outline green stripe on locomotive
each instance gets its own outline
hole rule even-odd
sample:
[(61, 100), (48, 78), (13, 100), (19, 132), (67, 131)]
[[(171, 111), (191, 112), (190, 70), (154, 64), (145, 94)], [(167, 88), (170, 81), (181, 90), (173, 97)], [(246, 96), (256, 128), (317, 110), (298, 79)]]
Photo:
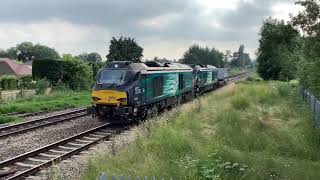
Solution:
[(144, 86), (143, 95), (147, 98), (142, 98), (148, 103), (176, 96), (178, 96), (185, 92), (191, 91), (193, 87), (192, 85), (193, 81), (193, 75), (191, 71), (189, 72), (158, 72), (145, 74), (145, 78), (141, 81), (141, 88), (142, 90)]

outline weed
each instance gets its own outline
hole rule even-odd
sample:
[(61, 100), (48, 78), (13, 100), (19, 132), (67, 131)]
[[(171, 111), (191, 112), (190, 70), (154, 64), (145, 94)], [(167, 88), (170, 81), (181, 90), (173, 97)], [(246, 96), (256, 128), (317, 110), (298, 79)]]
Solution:
[(296, 98), (296, 87), (289, 83), (273, 82), (251, 82), (247, 81), (210, 94), (192, 102), (183, 105), (176, 110), (169, 112), (153, 121), (146, 123), (143, 128), (143, 133), (129, 146), (112, 157), (104, 158), (96, 158), (95, 161), (90, 161), (87, 171), (83, 174), (82, 179), (96, 179), (99, 173), (104, 171), (114, 174), (127, 174), (133, 176), (138, 175), (162, 177), (169, 177), (175, 179), (297, 179), (319, 179), (320, 158), (319, 149), (320, 131), (312, 127), (312, 116), (309, 110), (298, 104), (303, 104), (300, 98)]
[[(11, 101), (4, 102), (0, 104), (0, 114), (3, 114), (15, 112), (23, 113), (34, 112), (49, 110), (58, 110), (68, 108), (81, 107), (85, 106), (89, 106), (91, 101), (90, 97), (89, 92), (75, 92), (71, 91), (65, 92), (61, 92), (57, 91), (50, 95), (40, 95), (35, 97), (15, 100)], [(17, 120), (16, 118), (0, 115), (0, 124), (3, 123), (12, 122)]]

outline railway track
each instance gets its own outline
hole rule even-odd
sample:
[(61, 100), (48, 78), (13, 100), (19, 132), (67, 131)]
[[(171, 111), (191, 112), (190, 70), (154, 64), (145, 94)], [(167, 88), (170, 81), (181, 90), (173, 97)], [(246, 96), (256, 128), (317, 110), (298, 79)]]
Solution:
[(50, 111), (40, 111), (40, 112), (24, 113), (18, 112), (14, 112), (5, 114), (1, 114), (1, 115), (6, 116), (13, 116), (17, 117), (22, 118), (33, 116), (40, 115), (48, 112)]
[(86, 108), (83, 108), (75, 110), (69, 112), (61, 113), (54, 115), (36, 119), (35, 120), (27, 121), (19, 123), (6, 126), (0, 127), (0, 138), (2, 138), (10, 136), (15, 135), (29, 131), (39, 128), (57, 124), (66, 121), (86, 116), (87, 115)]
[(244, 78), (246, 78), (251, 74), (254, 72), (248, 72), (238, 75), (228, 77), (228, 83), (227, 81), (228, 84), (231, 83), (235, 82)]
[(22, 179), (32, 175), (42, 170), (43, 169), (68, 158), (81, 152), (100, 142), (101, 141), (110, 139), (114, 135), (121, 132), (126, 128), (121, 128), (117, 130), (110, 130), (110, 124), (105, 124), (100, 126), (73, 136), (35, 150), (26, 153), (4, 161), (0, 162), (0, 169), (2, 169), (2, 173), (0, 173), (0, 179), (6, 179), (10, 180), (17, 179)]

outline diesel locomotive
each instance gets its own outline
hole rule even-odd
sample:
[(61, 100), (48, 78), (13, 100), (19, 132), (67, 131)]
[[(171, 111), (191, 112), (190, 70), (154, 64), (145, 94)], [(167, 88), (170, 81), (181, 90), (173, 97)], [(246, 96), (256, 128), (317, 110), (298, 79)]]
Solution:
[(130, 61), (116, 61), (107, 65), (103, 68), (99, 70), (96, 76), (96, 81), (91, 95), (93, 100), (92, 107), (88, 108), (88, 112), (100, 119), (113, 123), (125, 123), (135, 120), (144, 119), (149, 116), (156, 114), (160, 111), (172, 106), (191, 99), (218, 86), (221, 80), (219, 77), (219, 68), (212, 66), (207, 66), (195, 65), (191, 66), (177, 63), (167, 63), (163, 64), (155, 62), (138, 63), (134, 63)]

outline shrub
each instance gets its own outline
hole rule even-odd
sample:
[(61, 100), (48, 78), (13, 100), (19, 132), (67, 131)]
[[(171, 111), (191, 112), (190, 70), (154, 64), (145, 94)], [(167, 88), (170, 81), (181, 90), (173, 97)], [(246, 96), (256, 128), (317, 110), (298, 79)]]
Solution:
[(18, 87), (18, 81), (17, 77), (13, 76), (2, 76), (0, 79), (0, 81), (1, 89), (6, 90), (10, 90), (17, 89)]
[(23, 76), (19, 78), (19, 88), (24, 89), (31, 89), (35, 88), (35, 83), (32, 77), (33, 76)]
[(66, 84), (70, 89), (74, 90), (78, 90), (89, 89), (92, 81), (92, 71), (89, 65), (83, 61), (77, 60), (64, 61), (60, 60), (34, 60), (33, 63), (33, 77), (41, 79), (45, 78), (51, 82), (51, 84), (55, 86), (62, 83)]
[(247, 109), (245, 108), (249, 107), (250, 104), (248, 98), (244, 96), (238, 95), (236, 95), (232, 97), (231, 102), (232, 106), (236, 109), (241, 110)]
[(36, 88), (36, 93), (39, 94), (44, 94), (46, 90), (50, 85), (50, 82), (44, 78), (45, 79), (38, 79), (35, 84)]
[(101, 69), (104, 65), (104, 63), (100, 62), (90, 62), (88, 63), (90, 67), (91, 65), (93, 79), (95, 82), (95, 77), (99, 69)]

